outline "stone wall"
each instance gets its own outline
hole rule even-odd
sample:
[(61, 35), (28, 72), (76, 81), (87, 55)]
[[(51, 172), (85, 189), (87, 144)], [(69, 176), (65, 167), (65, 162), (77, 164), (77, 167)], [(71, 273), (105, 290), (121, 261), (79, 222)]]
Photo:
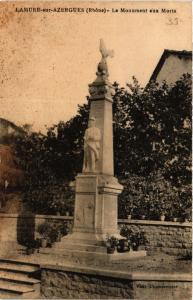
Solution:
[(188, 222), (184, 223), (176, 222), (156, 221), (142, 220), (128, 220), (122, 219), (124, 220), (119, 220), (119, 227), (126, 226), (130, 228), (135, 232), (139, 231), (143, 231), (145, 236), (147, 240), (146, 250), (149, 252), (160, 251), (168, 254), (175, 255), (188, 255), (191, 253), (192, 245), (192, 224)]
[[(47, 220), (49, 223), (54, 222), (60, 222), (64, 223), (65, 222), (69, 224), (70, 225), (73, 221), (73, 217), (68, 216), (56, 216), (40, 215), (36, 215), (29, 213), (24, 215), (22, 214), (6, 214), (2, 213), (1, 215), (0, 213), (0, 242), (2, 241), (4, 244), (7, 243), (17, 242), (22, 245), (26, 245), (28, 242), (40, 237), (39, 233), (38, 232), (38, 226), (43, 223)], [(0, 251), (1, 249), (1, 244), (3, 248), (2, 242), (0, 243)]]
[[(137, 231), (143, 231), (147, 240), (146, 250), (150, 252), (153, 251), (160, 251), (169, 254), (179, 255), (183, 255), (190, 254), (192, 245), (191, 246), (192, 238), (192, 230), (191, 223), (168, 222), (164, 221), (135, 220), (127, 220), (123, 219), (118, 221), (120, 229), (124, 225), (129, 227)], [(32, 215), (32, 214), (25, 215), (11, 214), (0, 214), (0, 241), (6, 242), (7, 241), (17, 241), (22, 244), (25, 240), (34, 239), (40, 237), (37, 231), (38, 226), (46, 220), (50, 222), (66, 222), (72, 225), (73, 217), (65, 216)]]
[(144, 299), (142, 300), (151, 299), (168, 299), (172, 300), (181, 299), (191, 299), (191, 276), (185, 276), (177, 274), (157, 274), (145, 273), (145, 275), (131, 273), (110, 271), (110, 270), (97, 269), (72, 267), (65, 267), (41, 266), (41, 295), (45, 298), (54, 299), (52, 298), (69, 299)]

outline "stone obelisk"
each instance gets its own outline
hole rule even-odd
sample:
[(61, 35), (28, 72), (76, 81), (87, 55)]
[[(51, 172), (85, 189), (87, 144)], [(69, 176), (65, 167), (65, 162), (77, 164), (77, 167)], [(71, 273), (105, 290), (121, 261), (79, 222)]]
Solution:
[(75, 199), (74, 224), (72, 233), (62, 239), (60, 243), (59, 247), (73, 250), (76, 243), (76, 249), (80, 249), (83, 251), (106, 253), (105, 242), (107, 235), (114, 236), (119, 236), (117, 221), (117, 216), (118, 212), (117, 205), (117, 196), (122, 192), (122, 187), (114, 176), (113, 145), (112, 100), (114, 90), (108, 79), (109, 76), (107, 64), (107, 57), (112, 55), (112, 51), (106, 49), (103, 41), (101, 39), (100, 44), (101, 59), (98, 65), (95, 81), (89, 85), (90, 101), (89, 128), (85, 131), (84, 146), (84, 163), (82, 173), (77, 175), (75, 183)]
[(106, 49), (103, 40), (100, 40), (100, 51), (102, 56), (97, 69), (97, 77), (95, 81), (89, 85), (90, 101), (90, 108), (89, 121), (91, 127), (86, 131), (85, 138), (85, 142), (84, 165), (86, 158), (88, 165), (83, 167), (83, 172), (76, 177), (76, 188), (74, 224), (73, 233), (76, 234), (78, 239), (83, 238), (92, 240), (94, 242), (101, 242), (105, 240), (107, 234), (112, 235), (118, 235), (117, 224), (117, 196), (122, 191), (122, 187), (114, 176), (113, 141), (112, 105), (113, 101), (112, 98), (114, 90), (108, 79), (109, 76), (107, 64), (107, 57), (112, 55), (112, 51)]

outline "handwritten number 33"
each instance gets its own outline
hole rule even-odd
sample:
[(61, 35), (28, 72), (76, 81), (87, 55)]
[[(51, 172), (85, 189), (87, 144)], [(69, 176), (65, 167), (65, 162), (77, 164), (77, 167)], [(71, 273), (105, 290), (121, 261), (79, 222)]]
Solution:
[(170, 25), (178, 25), (178, 18), (169, 18), (167, 23), (165, 24)]

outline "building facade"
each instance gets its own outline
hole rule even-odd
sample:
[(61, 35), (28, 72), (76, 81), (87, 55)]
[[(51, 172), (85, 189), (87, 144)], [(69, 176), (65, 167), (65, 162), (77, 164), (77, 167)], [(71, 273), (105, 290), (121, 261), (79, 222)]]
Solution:
[(174, 83), (181, 78), (183, 74), (188, 74), (186, 73), (192, 74), (192, 52), (183, 50), (184, 51), (169, 50), (165, 49), (163, 53), (150, 79), (159, 83), (163, 82), (165, 80), (168, 84), (172, 84)]

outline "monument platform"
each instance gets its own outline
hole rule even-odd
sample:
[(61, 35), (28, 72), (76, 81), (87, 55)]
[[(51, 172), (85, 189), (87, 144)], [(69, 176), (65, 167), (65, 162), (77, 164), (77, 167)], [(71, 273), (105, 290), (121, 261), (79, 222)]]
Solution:
[[(146, 251), (143, 250), (135, 251), (132, 250), (124, 252), (117, 252), (115, 249), (115, 252), (111, 254), (107, 254), (107, 248), (104, 241), (93, 239), (89, 238), (89, 235), (87, 241), (86, 239), (82, 239), (79, 233), (73, 233), (63, 237), (61, 242), (57, 242), (50, 248), (41, 248), (40, 251), (41, 254), (46, 254), (55, 255), (70, 262), (78, 263), (84, 265), (92, 265), (99, 264), (99, 265), (108, 263), (109, 262), (116, 262), (127, 261), (132, 259), (141, 258), (146, 256)], [(93, 238), (93, 234), (90, 235)], [(122, 236), (116, 235), (120, 237)], [(84, 233), (83, 236), (84, 238)]]
[(127, 261), (135, 259), (142, 258), (146, 256), (146, 251), (142, 250), (136, 251), (131, 251), (120, 253), (116, 251), (112, 254), (108, 254), (106, 248), (104, 247), (99, 247), (91, 249), (87, 248), (89, 250), (85, 250), (85, 245), (82, 245), (81, 249), (79, 249), (79, 247), (71, 249), (72, 244), (71, 246), (70, 244), (68, 249), (68, 247), (64, 249), (65, 248), (56, 247), (58, 246), (51, 248), (42, 248), (40, 251), (41, 254), (55, 255), (59, 258), (67, 260), (72, 263), (77, 263), (83, 265), (98, 265), (105, 264), (109, 262), (116, 262)]

